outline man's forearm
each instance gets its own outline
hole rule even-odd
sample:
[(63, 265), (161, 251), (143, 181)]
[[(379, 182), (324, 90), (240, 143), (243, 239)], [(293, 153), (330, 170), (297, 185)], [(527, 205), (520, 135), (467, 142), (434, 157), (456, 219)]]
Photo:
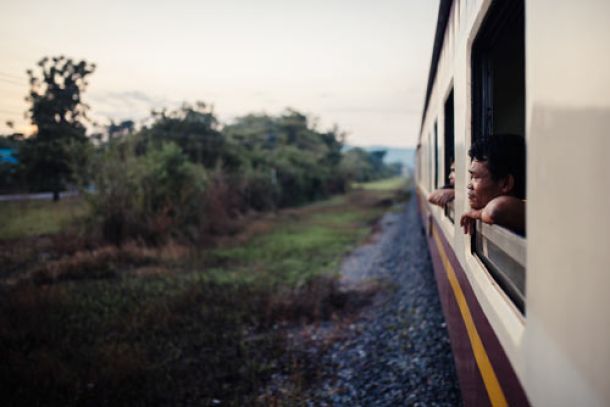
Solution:
[(487, 204), (481, 214), (481, 220), (486, 223), (491, 224), (496, 224), (505, 227), (518, 233), (524, 233), (525, 229), (525, 203), (517, 198), (505, 196), (502, 196), (494, 199)]

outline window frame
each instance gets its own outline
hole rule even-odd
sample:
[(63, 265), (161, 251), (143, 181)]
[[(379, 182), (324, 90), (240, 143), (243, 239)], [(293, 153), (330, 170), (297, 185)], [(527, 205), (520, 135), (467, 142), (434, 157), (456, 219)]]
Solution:
[[(522, 0), (513, 2), (494, 2), (489, 9), (478, 33), (472, 44), (471, 65), (471, 106), (472, 110), (471, 123), (471, 141), (476, 141), (488, 135), (493, 137), (494, 131), (494, 82), (493, 61), (489, 55), (491, 49), (505, 29), (519, 18), (524, 18), (524, 4)], [(509, 230), (496, 225), (487, 225), (478, 220), (476, 227), (470, 239), (470, 251), (484, 266), (492, 277), (521, 313), (525, 316), (526, 306), (526, 239)], [(489, 247), (493, 248), (493, 259), (490, 254)], [(523, 99), (524, 105), (526, 95), (524, 90)], [(525, 48), (521, 51), (525, 54)]]
[[(444, 108), (444, 136), (444, 171), (445, 185), (449, 185), (449, 178), (451, 162), (455, 160), (455, 113), (454, 90), (453, 84), (452, 83), (448, 95), (445, 99)], [(444, 212), (445, 216), (453, 225), (455, 222), (455, 202), (451, 201), (445, 205)]]

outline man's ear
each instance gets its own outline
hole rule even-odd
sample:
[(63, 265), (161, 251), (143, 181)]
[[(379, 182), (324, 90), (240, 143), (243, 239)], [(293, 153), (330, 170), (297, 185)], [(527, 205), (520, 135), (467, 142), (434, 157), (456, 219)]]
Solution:
[(515, 184), (515, 180), (513, 176), (514, 175), (509, 174), (504, 178), (502, 182), (501, 189), (502, 193), (507, 195), (514, 191)]

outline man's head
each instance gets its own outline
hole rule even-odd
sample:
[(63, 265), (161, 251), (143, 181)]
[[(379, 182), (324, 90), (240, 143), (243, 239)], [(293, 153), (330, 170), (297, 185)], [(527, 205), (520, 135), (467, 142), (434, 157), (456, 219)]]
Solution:
[(525, 195), (525, 144), (522, 136), (498, 134), (478, 141), (472, 144), (469, 153), (472, 160), (469, 170), (471, 177), (468, 187), (468, 196), (471, 208), (476, 209), (481, 209), (486, 206), (489, 201), (501, 195), (509, 195), (523, 199)]

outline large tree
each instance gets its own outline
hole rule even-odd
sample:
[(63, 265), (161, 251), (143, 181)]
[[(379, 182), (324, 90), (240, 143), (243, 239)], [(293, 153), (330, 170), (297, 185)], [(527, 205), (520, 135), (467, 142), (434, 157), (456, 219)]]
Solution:
[(82, 167), (87, 147), (86, 129), (83, 123), (86, 118), (87, 105), (82, 102), (81, 96), (87, 85), (86, 78), (95, 70), (95, 65), (82, 60), (78, 62), (66, 57), (61, 56), (50, 58), (46, 57), (39, 61), (36, 69), (27, 71), (30, 83), (30, 92), (26, 100), (32, 104), (27, 114), (37, 130), (24, 146), (20, 155), (31, 187), (35, 189), (52, 189), (55, 201), (59, 199), (59, 192), (67, 182), (74, 181), (78, 167)]

